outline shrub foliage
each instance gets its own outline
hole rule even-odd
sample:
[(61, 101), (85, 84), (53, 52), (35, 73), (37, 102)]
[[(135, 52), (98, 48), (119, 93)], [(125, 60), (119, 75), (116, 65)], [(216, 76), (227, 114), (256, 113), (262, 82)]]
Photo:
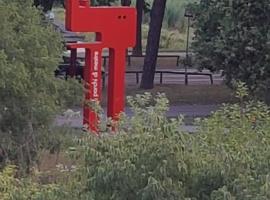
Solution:
[(40, 146), (40, 136), (50, 125), (52, 120), (55, 116), (56, 111), (64, 104), (70, 104), (71, 99), (68, 97), (78, 93), (73, 93), (74, 87), (67, 82), (62, 81), (54, 77), (54, 70), (56, 69), (62, 53), (62, 47), (61, 38), (59, 34), (55, 32), (51, 26), (43, 21), (40, 12), (32, 4), (31, 0), (22, 1), (18, 0), (11, 1), (5, 0), (0, 0), (0, 16), (1, 20), (0, 27), (0, 121), (0, 165), (3, 160), (16, 161), (15, 163), (21, 166), (21, 169), (28, 169), (35, 162), (36, 154)]
[[(269, 176), (270, 158), (270, 116), (269, 109), (265, 104), (258, 102), (244, 102), (240, 104), (226, 105), (206, 120), (197, 120), (198, 130), (196, 134), (190, 134), (180, 129), (181, 119), (168, 120), (165, 115), (167, 108), (167, 101), (162, 94), (154, 102), (151, 95), (147, 94), (129, 99), (135, 115), (131, 117), (123, 116), (122, 122), (114, 136), (105, 131), (99, 136), (88, 135), (78, 140), (78, 147), (72, 148), (72, 156), (78, 158), (77, 166), (75, 171), (63, 172), (67, 177), (64, 182), (60, 181), (53, 185), (41, 185), (26, 179), (19, 179), (19, 185), (7, 185), (2, 180), (14, 181), (13, 175), (6, 170), (0, 173), (0, 188), (4, 195), (10, 195), (10, 199), (16, 199), (13, 192), (24, 194), (26, 199), (38, 199), (43, 196), (50, 200), (61, 199), (87, 199), (91, 200), (98, 199), (119, 199), (176, 200), (183, 199), (214, 200), (223, 199), (230, 200), (255, 199), (266, 200), (270, 198), (269, 188), (270, 180)], [(242, 88), (237, 94), (242, 100), (246, 96), (245, 92)], [(31, 190), (32, 197), (27, 196)], [(25, 182), (29, 184), (23, 186)]]

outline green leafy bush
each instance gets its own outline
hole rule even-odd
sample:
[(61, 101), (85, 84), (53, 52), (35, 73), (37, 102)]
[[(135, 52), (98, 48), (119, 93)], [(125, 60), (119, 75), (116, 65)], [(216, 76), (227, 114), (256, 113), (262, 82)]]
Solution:
[[(177, 200), (181, 199), (216, 200), (222, 199), (231, 200), (242, 200), (251, 199), (266, 200), (270, 198), (269, 188), (270, 180), (269, 170), (270, 164), (270, 118), (269, 107), (259, 102), (244, 102), (240, 104), (226, 105), (207, 119), (197, 120), (198, 130), (194, 135), (181, 130), (181, 118), (168, 120), (165, 114), (168, 109), (168, 100), (161, 94), (154, 98), (148, 94), (135, 96), (128, 100), (134, 113), (132, 117), (123, 116), (116, 132), (112, 133), (104, 128), (99, 136), (89, 135), (78, 140), (78, 145), (72, 152), (79, 155), (78, 164), (75, 172), (66, 174), (68, 181), (60, 182), (52, 187), (46, 187), (42, 190), (41, 195), (54, 194), (46, 199), (80, 199), (84, 200), (105, 199), (122, 199)], [(244, 85), (240, 85), (237, 95), (244, 101), (246, 94)], [(24, 186), (16, 190), (28, 193), (31, 188)], [(41, 184), (38, 188), (44, 188)], [(5, 191), (13, 191), (11, 188)]]
[[(259, 102), (249, 102), (240, 104), (227, 105), (208, 119), (197, 122), (200, 128), (196, 134), (190, 134), (180, 130), (181, 120), (168, 120), (165, 116), (168, 101), (161, 95), (153, 99), (150, 94), (128, 99), (135, 114), (132, 118), (125, 117), (118, 130), (114, 135), (109, 136), (105, 133), (97, 137), (90, 136), (81, 141), (82, 146), (77, 149), (84, 160), (83, 166), (78, 168), (77, 179), (80, 183), (77, 199), (123, 199), (257, 199), (270, 199), (268, 190), (270, 161), (269, 163), (270, 123), (269, 107)], [(239, 97), (246, 96), (239, 89)]]
[(26, 171), (35, 162), (37, 153), (40, 145), (39, 140), (40, 133), (47, 129), (51, 123), (60, 107), (66, 104), (71, 104), (73, 97), (77, 95), (75, 87), (76, 83), (70, 83), (54, 78), (54, 70), (56, 69), (62, 53), (62, 44), (60, 34), (54, 31), (53, 27), (43, 21), (39, 10), (32, 6), (32, 0), (21, 1), (19, 0), (10, 1), (6, 0), (0, 0), (0, 16), (1, 20), (0, 27), (0, 121), (0, 149), (6, 152), (5, 159), (14, 162)]
[(264, 99), (269, 89), (269, 80), (270, 74), (269, 70), (270, 56), (270, 5), (268, 0), (255, 1), (251, 0), (237, 0), (233, 1), (227, 0), (202, 0), (194, 8), (196, 14), (195, 23), (196, 32), (195, 33), (195, 41), (193, 47), (196, 53), (201, 67), (210, 69), (212, 71), (222, 70), (226, 80), (227, 84), (231, 86), (234, 80), (240, 80), (246, 83), (250, 91), (254, 94), (259, 94)]

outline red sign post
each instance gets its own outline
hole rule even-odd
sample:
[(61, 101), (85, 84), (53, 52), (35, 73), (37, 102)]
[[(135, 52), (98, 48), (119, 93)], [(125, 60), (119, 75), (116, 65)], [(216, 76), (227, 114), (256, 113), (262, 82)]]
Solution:
[[(70, 31), (79, 32), (92, 32), (96, 33), (96, 41), (92, 43), (87, 43), (67, 44), (68, 48), (74, 51), (78, 48), (85, 48), (85, 60), (86, 60), (84, 68), (85, 96), (85, 101), (100, 101), (101, 99), (102, 71), (102, 48), (109, 48), (109, 62), (108, 85), (108, 106), (107, 116), (112, 118), (113, 120), (117, 120), (120, 113), (124, 111), (125, 87), (125, 77), (126, 51), (128, 47), (134, 47), (136, 40), (136, 9), (129, 7), (91, 7), (87, 0), (66, 0), (66, 29)], [(98, 118), (97, 114), (88, 106), (84, 105), (84, 119), (83, 123), (88, 126), (90, 130), (97, 132)]]

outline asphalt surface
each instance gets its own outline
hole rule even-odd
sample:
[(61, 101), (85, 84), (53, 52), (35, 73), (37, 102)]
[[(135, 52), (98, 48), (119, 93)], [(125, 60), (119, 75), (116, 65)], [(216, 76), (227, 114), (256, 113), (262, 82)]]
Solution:
[[(219, 107), (218, 105), (183, 105), (181, 106), (171, 106), (168, 112), (167, 113), (167, 117), (171, 117), (169, 118), (176, 117), (182, 115), (186, 118), (190, 118), (193, 119), (198, 117), (203, 118), (210, 116), (212, 112), (216, 111)], [(70, 110), (66, 111), (61, 115), (56, 116), (55, 121), (55, 125), (58, 126), (67, 126), (73, 128), (83, 128), (83, 126), (82, 121), (83, 123), (82, 110), (80, 109), (73, 109), (75, 110)], [(186, 125), (185, 124), (182, 128), (190, 132), (195, 132), (197, 127), (190, 124)], [(125, 112), (129, 117), (133, 115), (131, 109), (127, 107)], [(106, 108), (104, 108), (104, 109), (106, 113)]]

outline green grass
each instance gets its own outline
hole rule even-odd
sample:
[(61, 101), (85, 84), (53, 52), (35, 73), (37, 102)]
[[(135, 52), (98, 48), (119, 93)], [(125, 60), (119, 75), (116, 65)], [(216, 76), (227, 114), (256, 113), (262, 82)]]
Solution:
[(54, 10), (53, 11), (55, 15), (55, 20), (59, 21), (60, 22), (64, 23), (65, 19), (65, 10), (61, 7), (56, 7), (52, 9)]
[[(175, 50), (184, 50), (186, 45), (186, 41), (187, 37), (186, 32), (181, 32), (177, 29), (173, 29), (169, 30), (170, 29), (163, 28), (161, 32), (160, 45), (160, 49)], [(147, 38), (149, 27), (148, 25), (144, 24), (142, 27), (142, 38), (143, 48), (146, 48)]]

